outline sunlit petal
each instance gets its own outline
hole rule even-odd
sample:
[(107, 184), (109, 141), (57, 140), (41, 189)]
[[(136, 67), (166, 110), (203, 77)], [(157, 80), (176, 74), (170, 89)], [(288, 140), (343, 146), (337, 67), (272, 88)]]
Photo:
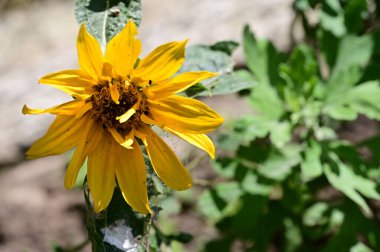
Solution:
[(187, 40), (184, 41), (168, 43), (160, 46), (155, 49), (149, 54), (141, 60), (135, 73), (135, 77), (144, 80), (152, 80), (153, 83), (165, 80), (169, 78), (173, 75), (179, 70), (182, 65), (184, 61), (185, 47)]
[(115, 183), (115, 168), (119, 157), (115, 153), (115, 149), (117, 146), (117, 144), (107, 131), (103, 132), (102, 142), (98, 146), (88, 157), (88, 163), (87, 176), (89, 188), (93, 199), (94, 208), (95, 212), (99, 212), (103, 210), (108, 206), (113, 194)]
[(184, 190), (190, 188), (192, 185), (192, 180), (191, 176), (187, 170), (183, 165), (175, 154), (165, 142), (153, 131), (147, 126), (143, 126), (138, 129), (139, 135), (142, 139), (146, 148), (154, 169), (157, 174), (162, 181), (168, 186), (173, 189), (178, 190)]
[(91, 119), (89, 115), (84, 116), (78, 119), (72, 116), (57, 116), (57, 117), (45, 135), (35, 142), (27, 152), (26, 154), (28, 159), (32, 159), (51, 155), (55, 155), (63, 153), (76, 146), (80, 141), (82, 137), (83, 133), (83, 127), (85, 127), (86, 123)]
[(77, 178), (78, 173), (84, 162), (86, 158), (101, 142), (103, 134), (100, 127), (92, 120), (90, 120), (76, 150), (75, 151), (70, 162), (65, 174), (65, 178), (64, 182), (67, 189), (71, 189), (75, 185)]
[(149, 110), (153, 120), (164, 126), (180, 132), (196, 134), (203, 134), (213, 130), (222, 124), (224, 120), (220, 115), (203, 103), (197, 100), (174, 95), (165, 98), (154, 100), (149, 102)]
[(181, 138), (199, 148), (202, 149), (208, 153), (213, 160), (215, 157), (215, 147), (214, 145), (208, 136), (204, 134), (197, 134), (185, 133), (179, 132), (169, 128), (163, 128), (167, 131)]
[(142, 213), (146, 214), (151, 212), (148, 201), (147, 187), (146, 180), (146, 170), (143, 155), (137, 142), (135, 140), (133, 144), (133, 149), (129, 150), (122, 148), (116, 148), (117, 155), (119, 158), (116, 168), (116, 173), (118, 184), (121, 190), (123, 196), (129, 205), (136, 210)]
[(138, 57), (141, 52), (141, 42), (135, 38), (138, 32), (136, 27), (132, 20), (130, 20), (122, 31), (111, 39), (107, 46), (106, 55), (107, 60), (114, 66), (116, 73), (122, 76), (127, 76), (131, 71)]
[(205, 71), (201, 71), (197, 72), (187, 72), (180, 74), (169, 80), (161, 83), (157, 83), (156, 85), (146, 88), (145, 92), (150, 99), (156, 99), (161, 98), (177, 93), (181, 92), (198, 83), (206, 79), (216, 76), (218, 74), (214, 73)]
[(47, 84), (63, 91), (72, 96), (77, 97), (88, 96), (92, 94), (95, 90), (93, 88), (96, 84), (89, 75), (84, 72), (80, 70), (65, 70), (46, 75), (39, 79), (39, 83), (43, 84)]
[(90, 75), (94, 80), (98, 80), (98, 77), (102, 75), (103, 58), (100, 46), (97, 40), (87, 32), (84, 24), (82, 24), (77, 38), (77, 42), (78, 58), (80, 69), (84, 71)]
[(48, 109), (34, 109), (30, 108), (25, 105), (24, 106), (22, 110), (23, 115), (24, 114), (38, 114), (49, 113), (57, 115), (67, 115), (65, 116), (75, 115), (81, 110), (84, 105), (85, 107), (85, 101), (83, 100), (72, 100), (74, 101), (67, 102), (53, 107)]

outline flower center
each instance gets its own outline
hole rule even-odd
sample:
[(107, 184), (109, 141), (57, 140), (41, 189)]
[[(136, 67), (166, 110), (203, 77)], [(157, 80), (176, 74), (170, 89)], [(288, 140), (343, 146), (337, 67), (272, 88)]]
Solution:
[[(103, 129), (110, 128), (114, 128), (122, 135), (128, 134), (132, 128), (137, 128), (141, 122), (140, 116), (144, 113), (148, 113), (148, 109), (145, 97), (142, 92), (140, 87), (137, 86), (132, 83), (118, 79), (112, 79), (110, 82), (108, 81), (97, 86), (98, 92), (90, 98), (93, 106), (92, 110), (93, 114), (92, 118), (102, 125)], [(132, 108), (134, 108), (136, 112), (126, 121), (122, 123), (117, 119)], [(115, 101), (115, 94), (118, 93), (118, 105)]]

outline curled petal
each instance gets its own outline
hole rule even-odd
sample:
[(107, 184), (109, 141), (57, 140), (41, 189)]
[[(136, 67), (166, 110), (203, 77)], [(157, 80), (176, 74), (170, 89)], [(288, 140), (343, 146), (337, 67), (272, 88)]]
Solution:
[(112, 135), (117, 142), (123, 147), (128, 149), (132, 149), (133, 148), (132, 145), (134, 141), (134, 129), (131, 130), (128, 135), (127, 135), (123, 138), (116, 129), (112, 128), (109, 128), (108, 130)]
[(122, 123), (123, 123), (129, 120), (136, 112), (139, 107), (141, 100), (141, 98), (139, 98), (137, 102), (127, 111), (124, 114), (120, 116), (116, 117), (116, 120), (119, 120), (121, 124)]
[(165, 130), (181, 138), (199, 148), (202, 149), (208, 153), (213, 160), (215, 157), (215, 147), (213, 143), (208, 136), (204, 134), (200, 134), (182, 133), (171, 129), (166, 127)]
[(74, 101), (67, 102), (53, 107), (48, 109), (32, 109), (24, 105), (22, 112), (24, 114), (38, 114), (49, 113), (57, 115), (64, 115), (69, 116), (76, 115), (84, 107), (86, 102), (83, 100), (72, 100)]

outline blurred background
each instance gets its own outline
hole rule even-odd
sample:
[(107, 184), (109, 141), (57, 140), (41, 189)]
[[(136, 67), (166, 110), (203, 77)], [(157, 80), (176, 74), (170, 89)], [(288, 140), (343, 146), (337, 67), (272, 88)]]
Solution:
[[(3, 205), (0, 209), (0, 251), (8, 252), (19, 251), (49, 251), (54, 241), (62, 245), (74, 245), (85, 240), (85, 218), (83, 204), (83, 196), (81, 190), (65, 191), (63, 184), (64, 171), (68, 158), (64, 155), (26, 161), (24, 157), (25, 150), (46, 131), (53, 117), (49, 115), (33, 116), (23, 116), (20, 111), (25, 103), (34, 108), (46, 108), (67, 101), (68, 97), (63, 93), (44, 85), (38, 85), (37, 80), (45, 74), (64, 69), (77, 68), (76, 38), (79, 27), (74, 18), (74, 0), (0, 0), (0, 80), (0, 109), (1, 113), (0, 126), (0, 201)], [(242, 25), (249, 23), (259, 36), (270, 38), (282, 49), (286, 49), (290, 43), (288, 33), (293, 14), (290, 0), (272, 0), (268, 1), (252, 0), (207, 0), (194, 2), (190, 0), (142, 1), (143, 20), (139, 30), (139, 37), (142, 41), (144, 55), (156, 46), (169, 41), (190, 39), (189, 44), (211, 44), (221, 40), (241, 40)], [(212, 100), (213, 107), (227, 118), (233, 116), (234, 111), (223, 97)], [(186, 232), (198, 232), (205, 227), (200, 221), (189, 219)], [(244, 59), (240, 48), (234, 56), (237, 62), (241, 64)], [(236, 97), (230, 97), (232, 102)]]

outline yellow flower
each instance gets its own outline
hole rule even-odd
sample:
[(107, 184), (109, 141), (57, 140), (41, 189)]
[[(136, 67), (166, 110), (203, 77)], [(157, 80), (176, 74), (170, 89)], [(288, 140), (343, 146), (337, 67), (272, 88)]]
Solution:
[(26, 106), (22, 109), (24, 114), (33, 114), (50, 113), (57, 116), (45, 135), (34, 143), (27, 152), (27, 158), (31, 159), (46, 156), (60, 154), (76, 147), (75, 151), (67, 169), (65, 177), (65, 187), (69, 189), (74, 186), (78, 172), (87, 157), (88, 165), (87, 175), (89, 188), (93, 199), (95, 212), (99, 212), (107, 207), (112, 197), (115, 184), (115, 178), (127, 203), (136, 210), (142, 213), (150, 213), (146, 184), (146, 170), (141, 149), (136, 139), (140, 139), (145, 146), (155, 172), (166, 185), (176, 190), (187, 190), (192, 184), (192, 179), (187, 170), (169, 147), (149, 126), (155, 125), (179, 137), (204, 150), (213, 158), (215, 153), (214, 145), (205, 133), (213, 130), (223, 122), (223, 118), (206, 105), (196, 100), (175, 95), (195, 84), (216, 74), (204, 71), (182, 73), (172, 77), (179, 69), (184, 61), (184, 52), (187, 41), (166, 43), (156, 48), (137, 64), (137, 60), (141, 50), (141, 42), (136, 38), (137, 28), (133, 22), (129, 21), (123, 30), (108, 43), (104, 56), (97, 40), (87, 32), (84, 25), (81, 26), (77, 40), (78, 58), (80, 70), (66, 70), (46, 75), (39, 80), (40, 83), (47, 84), (59, 89), (74, 97), (76, 99), (48, 109), (31, 109)]

